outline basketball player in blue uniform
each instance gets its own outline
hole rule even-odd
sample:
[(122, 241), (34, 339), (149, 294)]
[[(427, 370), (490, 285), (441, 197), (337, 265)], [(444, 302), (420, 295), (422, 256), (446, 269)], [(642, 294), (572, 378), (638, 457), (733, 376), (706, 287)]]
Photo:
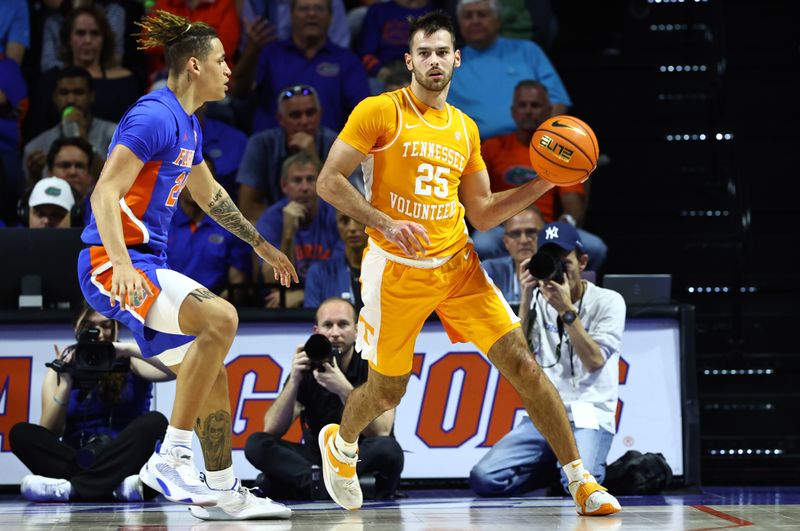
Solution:
[[(192, 515), (205, 520), (232, 520), (266, 518), (288, 518), (292, 513), (287, 507), (252, 495), (233, 474), (231, 447), (231, 416), (224, 360), (234, 338), (238, 323), (236, 308), (192, 279), (169, 269), (165, 252), (168, 228), (183, 187), (188, 187), (198, 204), (219, 224), (248, 243), (275, 271), (275, 277), (284, 287), (298, 281), (294, 267), (286, 256), (264, 240), (244, 217), (203, 161), (201, 129), (194, 112), (207, 101), (223, 100), (230, 71), (226, 63), (224, 49), (213, 28), (159, 10), (142, 22), (139, 43), (144, 48), (164, 46), (169, 72), (167, 87), (144, 96), (124, 114), (113, 137), (105, 166), (91, 198), (93, 215), (81, 238), (87, 246), (79, 255), (78, 272), (83, 293), (94, 309), (125, 324), (133, 333), (144, 357), (170, 368), (177, 376), (176, 395), (166, 436), (139, 474), (143, 482), (173, 501), (190, 504)], [(193, 428), (200, 440), (207, 472), (202, 476), (195, 467), (191, 450)]]

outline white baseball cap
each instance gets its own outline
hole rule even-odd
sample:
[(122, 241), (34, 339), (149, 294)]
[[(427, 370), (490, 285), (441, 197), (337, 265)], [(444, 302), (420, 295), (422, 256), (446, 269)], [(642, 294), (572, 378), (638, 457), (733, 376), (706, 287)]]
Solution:
[(69, 184), (66, 180), (56, 177), (48, 177), (42, 179), (36, 183), (30, 195), (28, 202), (28, 206), (32, 208), (43, 205), (54, 205), (59, 206), (68, 211), (74, 206), (75, 202), (72, 190)]

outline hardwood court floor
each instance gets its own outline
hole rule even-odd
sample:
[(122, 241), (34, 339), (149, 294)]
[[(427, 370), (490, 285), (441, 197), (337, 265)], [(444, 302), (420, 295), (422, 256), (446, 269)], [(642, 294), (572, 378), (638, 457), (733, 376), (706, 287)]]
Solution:
[(800, 530), (800, 488), (708, 488), (701, 494), (620, 498), (625, 510), (617, 515), (598, 518), (577, 517), (570, 499), (535, 497), (480, 499), (472, 498), (467, 491), (410, 492), (410, 498), (392, 502), (367, 502), (360, 511), (348, 512), (337, 508), (330, 502), (298, 502), (290, 504), (294, 511), (293, 519), (286, 521), (205, 522), (193, 518), (185, 506), (162, 502), (127, 504), (38, 504), (26, 502), (18, 496), (0, 496), (0, 530), (39, 529), (91, 531), (109, 529), (128, 530), (246, 531), (253, 530), (417, 531), (456, 530), (556, 530), (583, 531), (644, 530), (649, 531), (672, 530), (706, 531), (741, 528), (752, 530)]

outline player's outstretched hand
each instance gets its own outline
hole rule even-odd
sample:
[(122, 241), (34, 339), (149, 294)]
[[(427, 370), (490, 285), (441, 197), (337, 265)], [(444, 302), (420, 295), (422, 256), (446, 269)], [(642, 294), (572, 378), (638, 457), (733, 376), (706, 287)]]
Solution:
[(296, 283), (300, 283), (294, 266), (286, 255), (264, 240), (260, 245), (254, 247), (255, 252), (273, 268), (274, 274), (274, 278), (284, 287), (290, 287), (292, 280)]
[(110, 293), (110, 306), (113, 307), (118, 299), (120, 302), (120, 308), (123, 310), (139, 307), (143, 301), (146, 295), (152, 296), (153, 292), (149, 284), (141, 273), (134, 268), (132, 264), (115, 265), (112, 270), (112, 283)]
[(401, 220), (399, 221), (392, 221), (387, 228), (381, 230), (384, 236), (390, 241), (395, 244), (403, 251), (406, 256), (413, 258), (426, 255), (424, 244), (430, 245), (430, 241), (425, 228), (420, 224), (409, 221)]

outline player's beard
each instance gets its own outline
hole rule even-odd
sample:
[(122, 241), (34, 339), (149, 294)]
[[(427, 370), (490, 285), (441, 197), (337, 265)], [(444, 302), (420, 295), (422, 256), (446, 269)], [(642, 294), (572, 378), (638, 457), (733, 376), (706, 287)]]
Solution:
[(434, 80), (428, 77), (428, 74), (422, 71), (415, 66), (413, 69), (413, 75), (417, 82), (424, 88), (432, 92), (440, 92), (446, 88), (452, 79), (454, 67), (452, 67), (448, 70), (445, 68), (437, 68), (442, 74), (442, 78), (438, 80)]

